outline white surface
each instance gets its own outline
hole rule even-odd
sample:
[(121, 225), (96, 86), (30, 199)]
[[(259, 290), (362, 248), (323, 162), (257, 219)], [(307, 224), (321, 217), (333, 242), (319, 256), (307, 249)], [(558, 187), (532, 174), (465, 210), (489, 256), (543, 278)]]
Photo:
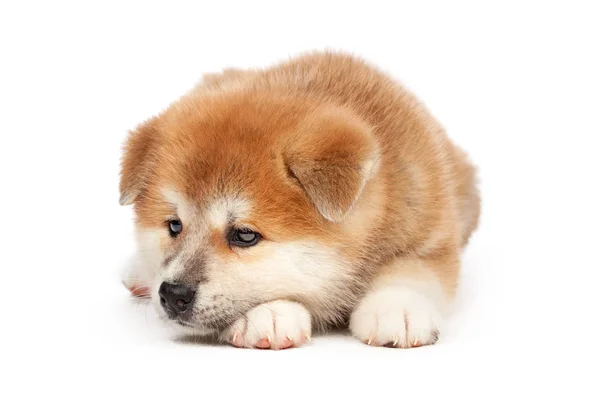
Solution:
[[(600, 47), (599, 13), (593, 3), (563, 2), (563, 6), (517, 2), (496, 5), (418, 2), (419, 6), (370, 1), (358, 6), (320, 2), (230, 4), (215, 1), (202, 5), (109, 3), (5, 2), (0, 7), (0, 138), (2, 283), (1, 376), (1, 398), (142, 398), (307, 398), (419, 398), (458, 395), (468, 398), (544, 396), (551, 393), (572, 398), (598, 398), (599, 237)], [(406, 350), (372, 348), (340, 335), (318, 338), (308, 347), (279, 352), (255, 351), (176, 342), (156, 320), (153, 309), (130, 299), (119, 281), (122, 266), (132, 251), (131, 209), (118, 206), (118, 160), (126, 131), (162, 108), (193, 85), (201, 74), (230, 66), (261, 66), (303, 51), (325, 48), (348, 49), (379, 64), (415, 91), (480, 167), (483, 195), (483, 221), (464, 257), (464, 276), (457, 310), (443, 339), (437, 346)]]

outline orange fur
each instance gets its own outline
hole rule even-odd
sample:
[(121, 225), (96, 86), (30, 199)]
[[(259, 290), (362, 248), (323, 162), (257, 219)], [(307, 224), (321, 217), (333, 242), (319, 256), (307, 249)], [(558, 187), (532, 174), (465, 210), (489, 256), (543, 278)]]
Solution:
[[(135, 204), (136, 224), (141, 227), (160, 228), (174, 211), (159, 192), (165, 185), (174, 188), (199, 210), (216, 196), (242, 193), (254, 202), (249, 220), (267, 240), (278, 243), (294, 240), (311, 239), (337, 251), (350, 267), (348, 304), (329, 306), (328, 313), (349, 313), (373, 280), (401, 267), (396, 267), (398, 259), (419, 259), (441, 284), (450, 299), (455, 294), (460, 266), (460, 252), (478, 224), (480, 202), (475, 183), (475, 171), (463, 152), (450, 141), (443, 129), (414, 96), (383, 73), (360, 59), (337, 53), (316, 53), (304, 55), (263, 70), (228, 70), (221, 74), (212, 74), (159, 115), (140, 125), (127, 139), (122, 166), (121, 191), (122, 204)], [(210, 245), (225, 253), (225, 232), (213, 231)], [(321, 304), (309, 304), (309, 310), (320, 319), (329, 320), (338, 319), (316, 309)], [(403, 273), (421, 279), (421, 273), (407, 266)]]

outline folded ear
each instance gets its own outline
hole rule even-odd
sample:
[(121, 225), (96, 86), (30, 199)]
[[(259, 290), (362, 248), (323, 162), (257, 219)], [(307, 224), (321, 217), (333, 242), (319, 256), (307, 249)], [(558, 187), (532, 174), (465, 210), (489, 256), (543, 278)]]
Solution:
[(304, 119), (295, 133), (289, 137), (283, 153), (283, 157), (289, 174), (296, 179), (321, 214), (327, 219), (334, 222), (342, 221), (360, 196), (367, 181), (376, 172), (378, 165), (378, 147), (372, 132), (372, 128), (352, 113), (346, 110), (334, 108), (319, 111), (310, 115)]
[(142, 191), (147, 182), (151, 172), (152, 163), (152, 154), (156, 145), (157, 137), (157, 132), (155, 126), (155, 120), (151, 119), (138, 126), (135, 130), (131, 131), (123, 147), (123, 155), (121, 161), (120, 184), (120, 205), (128, 205), (132, 204)]

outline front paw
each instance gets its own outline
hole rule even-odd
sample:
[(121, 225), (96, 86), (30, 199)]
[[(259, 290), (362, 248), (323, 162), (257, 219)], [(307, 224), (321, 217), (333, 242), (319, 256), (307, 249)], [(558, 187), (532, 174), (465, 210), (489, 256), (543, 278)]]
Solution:
[(408, 286), (400, 286), (381, 289), (367, 294), (352, 314), (350, 321), (350, 329), (353, 335), (368, 345), (407, 348), (433, 344), (438, 340), (440, 326), (442, 318), (437, 306), (433, 300), (419, 291)]
[(124, 286), (128, 289), (132, 296), (143, 298), (149, 298), (151, 294), (152, 281), (153, 277), (149, 268), (143, 267), (140, 261), (134, 258), (127, 267), (124, 273), (121, 281)]
[(265, 349), (284, 349), (301, 345), (310, 340), (311, 330), (311, 319), (310, 314), (306, 308), (298, 303), (283, 300), (279, 300), (262, 304), (252, 309), (243, 317), (239, 319), (221, 335), (221, 339), (230, 343), (237, 347)]
[(145, 298), (150, 298), (151, 294), (151, 290), (150, 287), (141, 285), (139, 287), (138, 284), (125, 281), (123, 281), (124, 286), (128, 289), (132, 296), (136, 297)]

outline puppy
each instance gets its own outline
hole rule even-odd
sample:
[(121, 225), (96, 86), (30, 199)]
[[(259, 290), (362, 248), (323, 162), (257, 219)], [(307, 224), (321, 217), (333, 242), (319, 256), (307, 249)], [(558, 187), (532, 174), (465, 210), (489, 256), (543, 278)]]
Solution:
[(160, 316), (185, 333), (215, 336), (238, 347), (280, 349), (303, 345), (313, 332), (335, 327), (349, 327), (351, 334), (368, 345), (407, 348), (435, 343), (457, 289), (461, 252), (479, 222), (480, 206), (475, 170), (465, 154), (450, 141), (443, 129), (414, 96), (381, 71), (361, 59), (341, 53), (319, 52), (304, 54), (264, 70), (231, 70), (205, 76), (204, 80), (158, 115), (144, 122), (127, 136), (121, 165), (120, 204), (134, 206), (138, 256), (124, 283), (136, 294), (150, 295)]

